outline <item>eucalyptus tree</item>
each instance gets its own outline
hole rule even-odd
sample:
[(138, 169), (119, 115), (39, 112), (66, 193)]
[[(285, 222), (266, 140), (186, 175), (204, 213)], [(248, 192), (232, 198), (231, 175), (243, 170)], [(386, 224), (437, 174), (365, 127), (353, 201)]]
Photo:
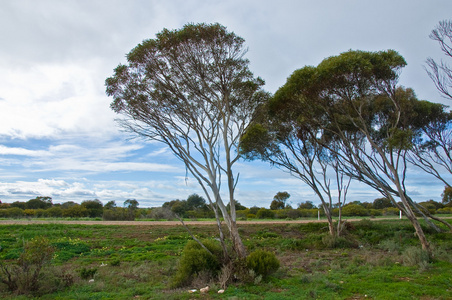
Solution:
[[(428, 74), (434, 83), (440, 94), (444, 97), (452, 100), (452, 69), (447, 63), (442, 60), (439, 63), (432, 58), (428, 58), (427, 61), (428, 69), (426, 69)], [(437, 41), (442, 51), (447, 58), (452, 58), (452, 20), (444, 20), (439, 22), (439, 23), (436, 27), (431, 33), (429, 37), (433, 40)]]
[[(338, 167), (341, 172), (376, 189), (385, 197), (391, 199), (396, 206), (403, 211), (412, 224), (424, 250), (430, 251), (429, 244), (414, 212), (423, 214), (408, 194), (406, 186), (407, 166), (408, 168), (407, 155), (426, 120), (420, 117), (416, 109), (418, 101), (412, 90), (397, 87), (400, 70), (406, 65), (404, 58), (392, 50), (378, 52), (350, 51), (331, 57), (322, 61), (317, 67), (307, 66), (294, 72), (288, 79), (285, 85), (279, 89), (272, 101), (275, 110), (288, 110), (287, 114), (297, 127), (298, 136), (303, 140), (309, 140), (319, 144), (337, 157)], [(437, 227), (428, 220), (432, 226)]]
[[(261, 89), (264, 83), (262, 79), (254, 77), (248, 67), (249, 62), (244, 56), (248, 50), (244, 47), (244, 40), (219, 24), (189, 24), (178, 30), (164, 30), (157, 34), (156, 38), (146, 40), (134, 48), (127, 56), (128, 65), (118, 65), (113, 76), (106, 80), (106, 93), (114, 98), (110, 108), (124, 117), (118, 122), (125, 128), (137, 136), (161, 142), (170, 148), (172, 153), (185, 164), (186, 168), (199, 183), (216, 215), (218, 228), (224, 251), (226, 251), (220, 220), (223, 217), (228, 229), (234, 250), (239, 257), (246, 257), (246, 251), (237, 229), (234, 194), (239, 175), (233, 172), (233, 167), (239, 158), (237, 150), (241, 136), (248, 126), (256, 106), (267, 96)], [(222, 197), (222, 181), (225, 176), (227, 184), (226, 201)], [(229, 213), (225, 205), (228, 201), (231, 208)]]
[[(282, 88), (266, 103), (260, 106), (251, 125), (242, 139), (241, 152), (244, 158), (251, 160), (258, 159), (265, 161), (299, 179), (311, 188), (321, 202), (329, 225), (329, 231), (332, 236), (341, 234), (341, 216), (335, 231), (333, 216), (333, 208), (336, 204), (340, 211), (345, 201), (350, 182), (350, 178), (341, 173), (338, 167), (337, 155), (326, 147), (317, 142), (318, 128), (311, 127), (301, 130), (298, 118), (301, 114), (306, 113), (305, 107), (296, 101), (287, 101), (280, 97), (284, 97), (282, 91), (292, 87), (288, 86)], [(332, 183), (331, 175), (334, 175)], [(336, 195), (332, 194), (336, 189)]]

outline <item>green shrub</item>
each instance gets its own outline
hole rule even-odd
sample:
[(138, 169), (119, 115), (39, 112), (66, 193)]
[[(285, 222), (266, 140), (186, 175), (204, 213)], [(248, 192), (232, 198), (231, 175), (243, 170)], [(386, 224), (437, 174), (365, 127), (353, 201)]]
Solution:
[(87, 279), (95, 277), (94, 276), (97, 272), (97, 268), (83, 268), (79, 270), (80, 277), (83, 279)]
[(262, 208), (258, 210), (256, 215), (258, 219), (270, 219), (274, 218), (275, 214), (272, 210), (264, 208)]
[(213, 277), (217, 275), (220, 270), (222, 265), (221, 260), (223, 254), (221, 247), (218, 242), (211, 240), (203, 240), (202, 243), (211, 253), (210, 253), (203, 248), (195, 241), (191, 240), (186, 244), (181, 257), (176, 275), (173, 279), (172, 285), (175, 287), (185, 286), (190, 284), (193, 280), (201, 274), (207, 277)]
[(249, 269), (253, 270), (256, 274), (261, 275), (265, 277), (278, 270), (280, 265), (279, 261), (274, 253), (269, 251), (261, 250), (257, 250), (251, 253), (250, 253), (246, 260), (247, 266)]
[(429, 263), (430, 258), (428, 252), (427, 252), (420, 248), (415, 246), (411, 246), (406, 249), (402, 254), (403, 260), (403, 264), (406, 266), (417, 266), (422, 270), (426, 269)]
[(445, 208), (441, 208), (437, 210), (437, 213), (440, 214), (452, 214), (452, 207), (443, 207)]
[(398, 208), (392, 207), (388, 207), (384, 209), (383, 210), (383, 215), (387, 216), (390, 215), (399, 215), (400, 211)]
[(20, 294), (23, 294), (35, 292), (40, 288), (40, 284), (42, 280), (41, 276), (41, 272), (43, 269), (50, 261), (54, 252), (54, 249), (46, 238), (42, 237), (37, 237), (32, 239), (24, 244), (24, 250), (19, 257), (16, 264), (6, 265), (0, 262), (0, 281), (6, 285), (10, 291), (15, 291)]
[(363, 206), (355, 204), (347, 204), (349, 205), (345, 205), (342, 209), (342, 215), (345, 216), (366, 216), (369, 214), (368, 210), (363, 207)]
[(119, 266), (120, 264), (120, 259), (118, 258), (114, 258), (110, 261), (110, 265), (113, 266)]
[(333, 236), (329, 234), (325, 234), (322, 238), (322, 244), (327, 248), (351, 248), (356, 247), (356, 246), (353, 240), (340, 236)]

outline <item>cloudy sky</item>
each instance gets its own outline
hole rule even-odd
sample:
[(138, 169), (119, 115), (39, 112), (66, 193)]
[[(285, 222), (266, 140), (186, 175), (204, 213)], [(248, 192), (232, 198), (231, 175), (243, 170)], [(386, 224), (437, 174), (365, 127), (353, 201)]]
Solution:
[[(52, 196), (54, 203), (100, 199), (103, 203), (114, 199), (119, 204), (130, 198), (137, 199), (142, 207), (158, 206), (168, 200), (185, 199), (191, 193), (202, 193), (193, 180), (185, 178), (185, 167), (162, 145), (141, 140), (130, 140), (115, 124), (115, 114), (108, 108), (111, 101), (105, 94), (104, 82), (118, 64), (125, 62), (125, 54), (144, 39), (152, 38), (164, 28), (177, 29), (188, 23), (220, 23), (246, 40), (252, 72), (266, 80), (265, 90), (274, 93), (293, 71), (306, 65), (317, 65), (322, 59), (352, 49), (371, 51), (394, 49), (404, 56), (408, 64), (401, 75), (401, 85), (414, 88), (420, 99), (445, 103), (426, 74), (424, 68), (426, 57), (443, 58), (439, 48), (428, 36), (439, 21), (451, 18), (452, 0), (381, 0), (377, 1), (357, 0), (282, 0), (278, 1), (260, 0), (197, 0), (0, 0), (0, 198), (2, 202), (26, 201), (37, 196)], [(312, 192), (299, 181), (279, 170), (258, 162), (239, 162), (240, 180), (237, 190), (237, 199), (246, 206), (268, 206), (277, 191), (289, 191), (293, 205), (306, 200), (317, 202)], [(413, 169), (409, 175), (408, 188), (413, 198), (419, 201), (430, 199), (440, 200), (443, 185)], [(380, 195), (354, 182), (348, 200), (371, 201)]]

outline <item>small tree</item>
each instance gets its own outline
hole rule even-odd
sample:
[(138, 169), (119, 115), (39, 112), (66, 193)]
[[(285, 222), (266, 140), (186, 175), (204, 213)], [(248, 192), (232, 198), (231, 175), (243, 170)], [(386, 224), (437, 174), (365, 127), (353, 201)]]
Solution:
[(136, 212), (138, 208), (139, 203), (137, 200), (133, 199), (128, 199), (124, 202), (124, 206), (127, 210), (128, 220), (134, 220), (135, 218)]
[(288, 192), (284, 191), (285, 192), (278, 192), (274, 197), (272, 202), (270, 206), (270, 209), (274, 210), (287, 208), (286, 207), (286, 203), (289, 198), (290, 198), (290, 194)]
[(446, 186), (442, 194), (441, 193), (442, 198), (442, 202), (444, 205), (448, 205), (452, 204), (452, 187), (450, 186)]
[(103, 205), (101, 201), (97, 199), (93, 200), (86, 200), (81, 203), (82, 206), (86, 208), (88, 212), (88, 216), (92, 218), (98, 217), (102, 217), (103, 209)]
[(390, 207), (394, 207), (394, 205), (391, 200), (391, 199), (385, 197), (381, 197), (374, 200), (372, 204), (372, 208), (377, 209), (382, 209)]

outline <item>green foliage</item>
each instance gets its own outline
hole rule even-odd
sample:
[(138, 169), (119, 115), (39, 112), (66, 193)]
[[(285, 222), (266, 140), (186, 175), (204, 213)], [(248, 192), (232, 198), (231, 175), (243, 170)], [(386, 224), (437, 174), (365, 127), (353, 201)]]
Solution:
[(352, 239), (349, 237), (337, 236), (333, 236), (330, 234), (325, 234), (322, 238), (322, 244), (327, 248), (345, 248), (356, 247), (356, 242)]
[(374, 200), (372, 205), (374, 209), (382, 209), (390, 207), (394, 207), (394, 205), (391, 200), (385, 197), (381, 197), (383, 198), (378, 198)]
[(79, 269), (79, 274), (82, 279), (89, 279), (94, 277), (98, 270), (97, 268), (84, 268), (86, 267)]
[(402, 256), (404, 265), (409, 266), (416, 266), (423, 270), (427, 267), (430, 261), (429, 253), (425, 251), (418, 247), (411, 246), (413, 247), (409, 247), (404, 251)]
[(394, 215), (399, 215), (400, 211), (398, 208), (393, 207), (389, 207), (384, 209), (383, 210), (383, 215), (387, 216)]
[(63, 217), (64, 217), (78, 218), (87, 217), (89, 213), (87, 208), (79, 204), (74, 204), (68, 208), (63, 210), (62, 215), (63, 213)]
[(256, 216), (257, 216), (258, 219), (270, 219), (274, 218), (275, 214), (272, 210), (264, 208), (260, 208), (257, 212)]
[(61, 263), (69, 260), (73, 258), (82, 254), (90, 252), (91, 248), (86, 243), (79, 239), (75, 239), (63, 237), (56, 240), (52, 244), (56, 251), (54, 258), (55, 261)]
[(349, 205), (345, 205), (342, 209), (342, 215), (345, 216), (365, 216), (369, 215), (369, 212), (365, 208), (360, 205), (354, 204), (347, 204)]
[(246, 259), (247, 267), (252, 270), (257, 274), (265, 277), (277, 271), (280, 266), (280, 263), (276, 256), (273, 252), (262, 250), (256, 250), (248, 255)]
[(452, 202), (452, 187), (448, 186), (446, 186), (441, 196), (442, 196), (442, 203), (446, 205), (451, 204)]
[(103, 209), (103, 205), (101, 201), (97, 199), (93, 200), (86, 200), (81, 203), (81, 206), (87, 209), (87, 213), (89, 217), (93, 218), (98, 217), (102, 217)]
[(120, 266), (120, 259), (116, 257), (117, 258), (112, 258), (110, 261), (110, 265), (113, 266)]
[(36, 237), (27, 242), (25, 242), (23, 251), (14, 265), (7, 265), (3, 263), (0, 263), (0, 281), (6, 285), (10, 291), (14, 291), (20, 294), (33, 293), (38, 291), (42, 280), (41, 276), (41, 272), (43, 269), (50, 261), (54, 252), (54, 248), (50, 244), (48, 239), (43, 237)]
[(182, 253), (179, 263), (178, 269), (173, 281), (172, 285), (176, 287), (185, 286), (191, 283), (195, 278), (201, 274), (205, 274), (212, 278), (217, 275), (221, 268), (222, 255), (223, 255), (221, 247), (218, 242), (211, 240), (203, 240), (202, 243), (211, 253), (202, 248), (196, 241), (190, 240), (186, 245)]

